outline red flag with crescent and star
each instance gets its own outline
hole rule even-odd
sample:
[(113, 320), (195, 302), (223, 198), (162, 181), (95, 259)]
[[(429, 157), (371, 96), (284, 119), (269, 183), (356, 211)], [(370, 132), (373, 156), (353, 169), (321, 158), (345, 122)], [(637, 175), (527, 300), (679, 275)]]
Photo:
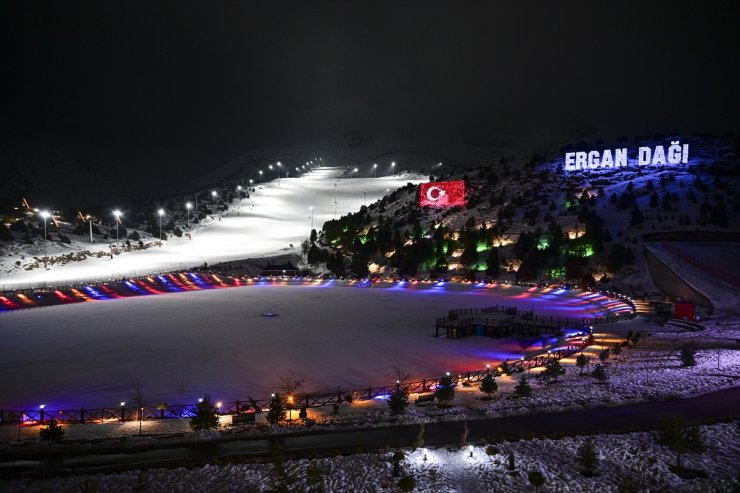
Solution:
[(440, 208), (465, 205), (465, 183), (462, 179), (456, 181), (436, 182), (432, 182), (421, 184), (419, 202), (421, 207), (438, 207)]

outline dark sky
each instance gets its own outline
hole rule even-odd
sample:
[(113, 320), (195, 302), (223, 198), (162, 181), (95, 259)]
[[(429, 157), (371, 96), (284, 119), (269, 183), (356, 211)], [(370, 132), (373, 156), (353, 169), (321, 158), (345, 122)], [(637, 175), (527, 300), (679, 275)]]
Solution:
[(5, 1), (0, 8), (3, 115), (84, 150), (113, 155), (146, 169), (154, 165), (167, 172), (186, 166), (219, 164), (250, 149), (323, 141), (355, 129), (377, 135), (407, 135), (439, 141), (506, 135), (527, 138), (563, 133), (573, 135), (597, 128), (605, 137), (635, 136), (647, 133), (740, 130), (740, 39), (734, 2), (400, 2), (259, 2)]

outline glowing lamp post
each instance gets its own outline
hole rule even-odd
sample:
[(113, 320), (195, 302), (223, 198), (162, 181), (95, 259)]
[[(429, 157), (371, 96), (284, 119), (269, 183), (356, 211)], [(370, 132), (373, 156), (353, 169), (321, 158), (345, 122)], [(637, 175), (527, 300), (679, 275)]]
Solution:
[(120, 217), (122, 216), (122, 212), (119, 210), (114, 210), (113, 213), (114, 218), (115, 216), (116, 222), (116, 243), (118, 243), (119, 239), (119, 231)]
[(40, 411), (40, 423), (43, 424), (45, 423), (45, 413), (44, 408), (45, 410), (45, 404), (41, 404), (39, 407)]
[(377, 164), (373, 164), (374, 176), (374, 178), (377, 178)]
[(272, 179), (274, 178), (274, 174), (272, 173), (273, 169), (273, 167), (274, 166), (270, 165), (268, 167), (271, 172), (270, 174), (270, 178)]
[(47, 211), (41, 211), (39, 214), (43, 220), (44, 228), (44, 243), (43, 241), (44, 249), (44, 267), (47, 268), (47, 220), (50, 216), (50, 213)]
[(165, 212), (161, 207), (158, 211), (159, 221), (159, 234), (160, 246), (161, 248), (162, 234), (162, 218), (165, 213)]
[(121, 417), (120, 419), (122, 423), (125, 419), (125, 401), (121, 401), (123, 402), (120, 402), (121, 410)]
[(188, 202), (185, 204), (186, 208), (186, 225), (189, 229), (189, 216), (190, 210), (192, 207), (192, 203)]
[(259, 182), (261, 185), (261, 180), (263, 172), (262, 170), (259, 170)]
[(391, 163), (391, 165), (393, 176), (395, 176), (395, 168), (396, 164), (395, 161)]
[(289, 393), (287, 401), (289, 413), (289, 416), (288, 421), (292, 421), (292, 413), (294, 401), (293, 396)]
[(250, 178), (249, 181), (250, 185), (254, 184), (253, 183), (253, 179)]

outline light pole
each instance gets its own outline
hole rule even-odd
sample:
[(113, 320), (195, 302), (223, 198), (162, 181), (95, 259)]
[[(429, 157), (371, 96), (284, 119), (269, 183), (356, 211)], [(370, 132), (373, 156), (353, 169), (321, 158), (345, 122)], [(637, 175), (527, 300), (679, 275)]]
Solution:
[(116, 220), (116, 244), (118, 243), (119, 239), (119, 230), (120, 218), (122, 214), (123, 213), (119, 210), (115, 210), (114, 209), (113, 214)]
[(161, 248), (162, 234), (162, 218), (165, 213), (165, 212), (161, 207), (158, 211), (159, 221), (159, 234), (160, 246)]
[(274, 166), (270, 165), (268, 167), (271, 172), (270, 174), (270, 178), (273, 179), (274, 179), (274, 174), (272, 173), (273, 169), (273, 167)]
[(311, 231), (313, 231), (314, 227), (313, 229), (314, 211), (314, 207), (312, 206), (310, 207), (311, 215), (310, 217), (311, 221)]
[(43, 241), (44, 249), (44, 264), (45, 270), (47, 267), (47, 225), (46, 227), (47, 220), (50, 216), (50, 213), (47, 211), (41, 211), (39, 214), (43, 220), (44, 228), (44, 243)]
[(391, 163), (392, 171), (394, 177), (395, 175), (395, 168), (396, 164), (395, 161)]
[(253, 179), (250, 178), (249, 180), (250, 186), (253, 184)]
[(377, 164), (373, 164), (374, 176), (374, 178), (377, 178)]
[(190, 209), (192, 208), (192, 204), (189, 202), (188, 202), (185, 204), (186, 208), (186, 225), (189, 229), (189, 217)]
[(357, 176), (358, 168), (354, 168), (353, 171), (353, 176), (357, 177), (355, 176)]
[(263, 172), (262, 170), (259, 170), (259, 184), (261, 184), (261, 180)]

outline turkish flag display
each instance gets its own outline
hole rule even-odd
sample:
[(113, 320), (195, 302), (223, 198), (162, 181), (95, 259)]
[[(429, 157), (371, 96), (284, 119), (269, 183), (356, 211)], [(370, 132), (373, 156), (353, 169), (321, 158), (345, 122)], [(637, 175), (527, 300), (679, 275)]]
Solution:
[(465, 182), (461, 180), (457, 181), (435, 182), (421, 184), (420, 189), (420, 206), (425, 207), (435, 207), (442, 208), (456, 206), (465, 206)]

